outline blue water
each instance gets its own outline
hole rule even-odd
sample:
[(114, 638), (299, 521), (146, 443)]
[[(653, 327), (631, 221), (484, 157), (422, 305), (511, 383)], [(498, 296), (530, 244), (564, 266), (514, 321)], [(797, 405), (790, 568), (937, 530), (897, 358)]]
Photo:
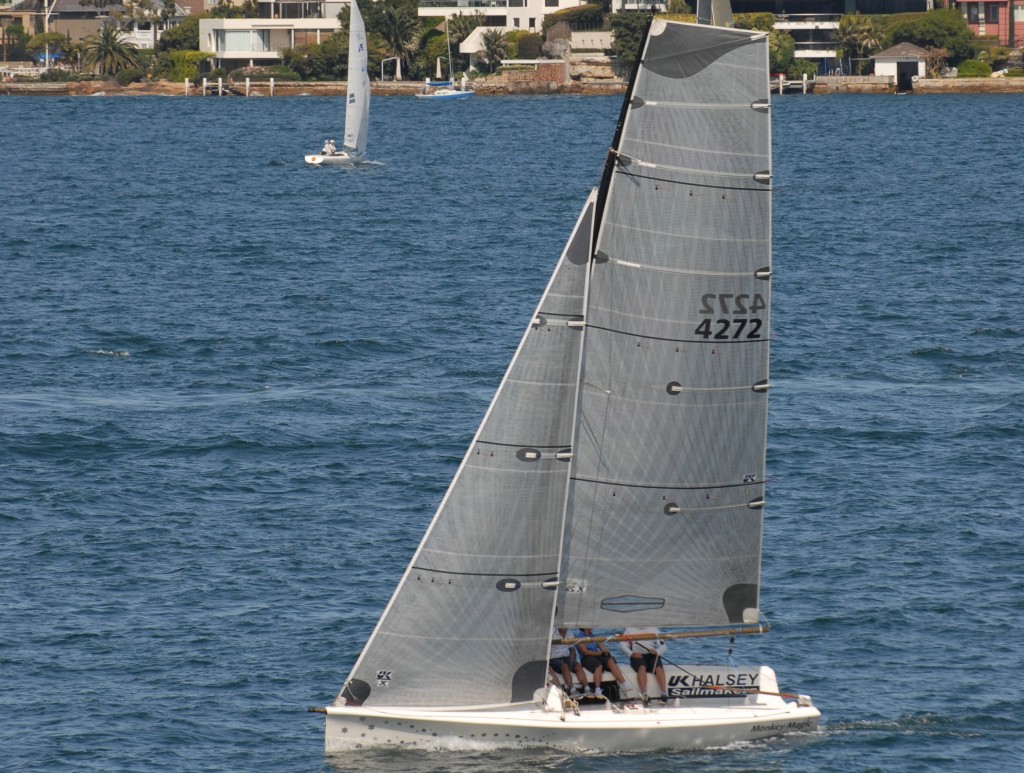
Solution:
[[(475, 749), (444, 755), (376, 751), (325, 759), (321, 719), (304, 708), (332, 701), (432, 514), (521, 334), (588, 189), (596, 182), (618, 111), (619, 98), (498, 98), (434, 105), (403, 97), (374, 101), (369, 166), (353, 170), (307, 168), (301, 157), (341, 130), (338, 99), (4, 98), (0, 121), (7, 131), (0, 197), (0, 770), (23, 771), (668, 771), (1015, 771), (1024, 767), (1024, 550), (1024, 279), (1024, 160), (1018, 143), (1024, 103), (1018, 96), (784, 97), (775, 101), (774, 343), (763, 607), (775, 631), (736, 643), (738, 660), (773, 664), (784, 688), (813, 694), (824, 715), (820, 734), (698, 753), (605, 756)], [(725, 658), (726, 642), (672, 645), (674, 659)]]

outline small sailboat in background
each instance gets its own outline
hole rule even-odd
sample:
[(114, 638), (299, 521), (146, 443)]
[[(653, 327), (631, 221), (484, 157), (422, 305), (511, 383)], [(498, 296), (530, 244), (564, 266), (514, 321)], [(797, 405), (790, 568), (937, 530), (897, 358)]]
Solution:
[(767, 633), (760, 610), (761, 553), (765, 488), (771, 285), (771, 117), (767, 33), (732, 28), (728, 0), (715, 0), (714, 13), (701, 0), (698, 25), (653, 18), (646, 30), (599, 187), (590, 194), (508, 369), (433, 520), (333, 705), (323, 708), (327, 753), (374, 745), (434, 749), (456, 744), (617, 752), (714, 747), (817, 729), (820, 713), (809, 697), (782, 691), (768, 665), (737, 665), (730, 654), (719, 663), (675, 663), (661, 656), (666, 679), (647, 700), (644, 681), (632, 675), (602, 683), (596, 666), (594, 691), (579, 697), (549, 669), (552, 647), (592, 642), (648, 644), (663, 640)]
[(333, 140), (329, 140), (319, 154), (305, 155), (305, 162), (314, 165), (354, 165), (364, 161), (367, 141), (370, 93), (370, 85), (368, 73), (368, 57), (365, 26), (356, 1), (352, 0), (349, 30), (348, 73), (343, 147), (338, 151), (334, 146)]
[(455, 87), (451, 53), (450, 37), (448, 27), (448, 20), (445, 19), (445, 32), (447, 41), (448, 57), (448, 81), (442, 81), (441, 66), (440, 58), (437, 59), (436, 68), (436, 76), (438, 80), (432, 81), (427, 77), (422, 91), (416, 94), (416, 98), (443, 100), (464, 99), (473, 95), (473, 91), (468, 88), (468, 79), (464, 73), (459, 88)]

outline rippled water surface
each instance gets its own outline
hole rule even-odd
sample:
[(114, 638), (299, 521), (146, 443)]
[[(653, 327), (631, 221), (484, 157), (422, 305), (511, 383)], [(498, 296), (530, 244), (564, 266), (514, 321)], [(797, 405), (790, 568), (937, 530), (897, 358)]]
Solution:
[[(1024, 120), (1019, 96), (785, 97), (775, 100), (774, 342), (763, 608), (775, 628), (771, 636), (737, 642), (738, 660), (773, 664), (785, 688), (813, 694), (824, 715), (816, 735), (689, 754), (583, 755), (467, 749), (451, 754), (372, 752), (324, 758), (321, 720), (303, 710), (332, 700), (407, 562), (490, 398), (599, 169), (618, 114), (618, 98), (495, 98), (434, 105), (403, 97), (374, 100), (369, 165), (355, 170), (307, 168), (301, 157), (340, 130), (339, 99), (3, 98), (0, 121), (9, 130), (0, 186), (0, 769), (15, 771), (501, 771), (1004, 771), (1024, 768), (1022, 484), (1024, 480), (1024, 205), (1019, 194), (1024, 162), (1015, 133)], [(725, 644), (673, 645), (670, 656), (723, 658)]]

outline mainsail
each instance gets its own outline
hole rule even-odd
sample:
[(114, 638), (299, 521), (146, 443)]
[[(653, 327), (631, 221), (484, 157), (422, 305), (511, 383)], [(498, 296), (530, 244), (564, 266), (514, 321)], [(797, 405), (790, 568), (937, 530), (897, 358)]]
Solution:
[(366, 152), (370, 93), (365, 25), (356, 1), (352, 0), (350, 17), (347, 86), (346, 111), (344, 134), (344, 149), (357, 158)]
[(770, 261), (770, 126), (765, 35), (739, 30), (666, 24), (655, 20), (636, 80), (602, 210), (587, 301), (585, 338), (560, 610), (562, 621), (598, 627), (649, 626), (711, 626), (757, 620), (767, 415)]
[(604, 628), (718, 626), (757, 618), (767, 414), (770, 260), (770, 134), (766, 34), (653, 21), (600, 191), (589, 199), (513, 361), (430, 527), (336, 702), (378, 706), (476, 706), (529, 700), (545, 680), (552, 621)]

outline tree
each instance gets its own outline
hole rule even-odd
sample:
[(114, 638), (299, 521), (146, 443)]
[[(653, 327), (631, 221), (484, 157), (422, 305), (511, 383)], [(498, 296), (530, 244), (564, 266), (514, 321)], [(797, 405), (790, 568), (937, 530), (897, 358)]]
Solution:
[(8, 60), (15, 61), (22, 60), (27, 58), (27, 47), (30, 37), (21, 25), (17, 24), (13, 24), (4, 28), (2, 33), (5, 37), (6, 55)]
[(795, 39), (785, 31), (772, 30), (769, 34), (769, 68), (771, 73), (787, 72), (792, 63), (795, 50)]
[(83, 43), (85, 65), (94, 71), (104, 75), (114, 75), (121, 70), (137, 66), (137, 46), (126, 39), (126, 34), (114, 24), (105, 24), (97, 34), (87, 37)]
[(258, 18), (259, 14), (259, 9), (257, 0), (244, 0), (241, 5), (236, 5), (230, 0), (219, 0), (214, 8), (210, 10), (209, 15), (215, 18)]
[(877, 52), (880, 47), (880, 34), (870, 17), (864, 16), (858, 12), (851, 15), (846, 15), (841, 18), (836, 32), (836, 37), (839, 44), (838, 55), (840, 59), (857, 59), (857, 72), (862, 73), (865, 60), (873, 53)]
[(414, 14), (405, 5), (397, 6), (392, 5), (385, 8), (381, 17), (381, 28), (376, 31), (383, 37), (389, 54), (397, 58), (395, 80), (402, 80), (401, 62), (416, 50), (416, 42), (420, 32), (420, 26)]
[(33, 55), (39, 54), (49, 49), (50, 54), (54, 54), (58, 52), (64, 52), (67, 44), (67, 38), (63, 33), (57, 32), (35, 34), (28, 42), (26, 47), (28, 52)]
[(646, 15), (637, 13), (617, 13), (610, 16), (610, 23), (613, 35), (612, 51), (616, 58), (619, 71), (627, 73), (631, 71), (638, 57), (643, 33), (647, 20)]
[(459, 43), (467, 39), (476, 28), (485, 24), (485, 16), (478, 11), (471, 14), (459, 14), (453, 17), (448, 20), (448, 31), (453, 47), (457, 47)]
[(496, 71), (500, 65), (502, 59), (506, 57), (507, 48), (508, 42), (503, 29), (493, 28), (485, 31), (482, 36), (482, 43), (484, 47), (482, 51), (483, 56), (482, 59), (487, 63), (488, 71), (492, 73)]
[(201, 18), (209, 18), (205, 14), (186, 17), (182, 23), (164, 32), (157, 45), (157, 51), (175, 51), (180, 50), (199, 51), (199, 22)]
[(347, 80), (347, 54), (349, 35), (346, 30), (331, 35), (319, 44), (312, 44), (282, 51), (282, 60), (285, 66), (297, 73), (304, 80)]
[(955, 9), (943, 9), (920, 14), (906, 15), (895, 19), (888, 30), (893, 44), (901, 42), (909, 42), (924, 48), (943, 48), (947, 50), (951, 61), (955, 64), (975, 56), (977, 49), (973, 35), (960, 11)]

